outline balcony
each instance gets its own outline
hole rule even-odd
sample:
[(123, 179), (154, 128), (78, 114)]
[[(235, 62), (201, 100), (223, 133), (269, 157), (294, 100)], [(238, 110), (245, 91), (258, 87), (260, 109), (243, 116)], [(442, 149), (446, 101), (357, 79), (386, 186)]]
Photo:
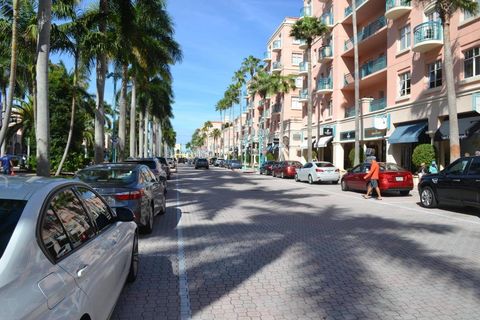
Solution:
[(300, 91), (299, 97), (299, 101), (302, 102), (308, 102), (308, 90), (306, 89), (304, 89)]
[(380, 99), (375, 99), (370, 102), (370, 106), (369, 111), (372, 112), (373, 112), (385, 109), (386, 107), (386, 99), (384, 98), (378, 98)]
[[(373, 35), (379, 30), (386, 26), (386, 21), (385, 16), (380, 16), (374, 21), (362, 29), (357, 35), (357, 39), (358, 43), (359, 43), (367, 39)], [(344, 51), (348, 51), (353, 48), (354, 40), (353, 42), (353, 37), (345, 41), (344, 46)]]
[[(387, 65), (386, 56), (382, 56), (378, 58), (365, 63), (360, 67), (360, 84), (362, 87), (369, 86), (377, 85), (379, 83), (386, 82), (386, 67)], [(347, 90), (352, 89), (355, 80), (354, 73), (349, 73), (344, 75), (344, 85), (343, 89)]]
[(318, 62), (324, 62), (328, 60), (332, 60), (333, 58), (333, 51), (331, 46), (323, 46), (325, 47), (321, 47), (318, 54)]
[(299, 75), (308, 75), (308, 62), (301, 62), (299, 65)]
[[(347, 17), (352, 13), (352, 7), (350, 6), (346, 8), (345, 8), (344, 12), (344, 16)], [(357, 0), (355, 2), (357, 10), (366, 0)]]
[(280, 63), (282, 62), (276, 61), (272, 63), (272, 72), (281, 72), (283, 68), (282, 64)]
[(307, 17), (313, 16), (312, 15), (311, 6), (307, 6), (303, 7), (300, 11), (300, 18)]
[(387, 63), (386, 56), (381, 56), (381, 57), (363, 64), (361, 67), (360, 71), (360, 75), (361, 79), (379, 71), (386, 68)]
[(271, 61), (271, 57), (272, 55), (270, 51), (268, 51), (264, 53), (264, 56), (263, 61)]
[(326, 25), (326, 26), (330, 28), (333, 27), (334, 23), (334, 17), (332, 12), (330, 12), (322, 15), (321, 18), (322, 23)]
[(433, 49), (441, 47), (443, 44), (443, 35), (441, 23), (436, 21), (430, 21), (417, 25), (414, 29), (414, 45), (412, 49), (413, 51), (423, 53)]
[(332, 80), (329, 76), (328, 78), (320, 78), (317, 82), (316, 92), (318, 93), (322, 93), (324, 94), (333, 92), (333, 85)]
[(412, 8), (411, 4), (411, 0), (386, 0), (386, 8), (385, 17), (388, 19), (394, 20), (410, 12)]
[(273, 40), (272, 46), (272, 50), (276, 52), (281, 51), (282, 47), (282, 43), (281, 40), (275, 40), (274, 42)]
[(307, 48), (307, 41), (305, 40), (300, 40), (299, 43), (299, 49), (304, 50)]
[(356, 113), (355, 112), (355, 106), (350, 106), (345, 109), (345, 113), (344, 118), (347, 118), (354, 117)]

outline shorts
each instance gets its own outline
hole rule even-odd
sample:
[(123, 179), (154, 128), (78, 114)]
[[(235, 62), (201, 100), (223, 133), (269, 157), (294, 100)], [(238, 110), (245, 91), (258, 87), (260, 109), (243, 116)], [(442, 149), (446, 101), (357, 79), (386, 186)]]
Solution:
[(371, 181), (369, 182), (372, 188), (377, 188), (378, 186), (378, 180), (374, 179), (371, 179), (373, 180), (369, 180)]

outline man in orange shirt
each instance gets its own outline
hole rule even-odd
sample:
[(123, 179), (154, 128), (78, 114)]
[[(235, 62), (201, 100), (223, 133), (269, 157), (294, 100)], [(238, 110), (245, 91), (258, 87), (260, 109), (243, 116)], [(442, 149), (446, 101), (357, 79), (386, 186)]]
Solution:
[(365, 175), (364, 180), (366, 180), (370, 179), (368, 186), (368, 189), (366, 195), (362, 196), (366, 199), (370, 198), (370, 195), (373, 189), (375, 189), (378, 195), (377, 200), (382, 200), (381, 194), (380, 191), (378, 184), (379, 177), (379, 173), (380, 169), (375, 157), (373, 156), (372, 158), (370, 170), (366, 176)]

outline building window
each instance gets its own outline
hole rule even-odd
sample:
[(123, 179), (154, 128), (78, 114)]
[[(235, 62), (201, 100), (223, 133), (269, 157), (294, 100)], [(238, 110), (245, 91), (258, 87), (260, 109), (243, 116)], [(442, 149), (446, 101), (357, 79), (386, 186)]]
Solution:
[(428, 66), (429, 88), (433, 88), (440, 87), (442, 84), (442, 64), (440, 60), (428, 65)]
[(299, 65), (303, 60), (303, 54), (301, 53), (292, 53), (292, 65)]
[(301, 41), (301, 39), (298, 39), (294, 38), (293, 40), (293, 44), (296, 45), (300, 45)]
[(331, 118), (332, 116), (333, 103), (332, 100), (329, 100), (327, 104), (326, 112), (326, 116), (327, 118)]
[(294, 110), (300, 110), (302, 109), (302, 105), (299, 101), (299, 97), (292, 97), (291, 100), (291, 109)]
[(400, 97), (409, 95), (410, 94), (411, 84), (411, 76), (410, 72), (406, 72), (399, 75), (399, 95)]
[(400, 51), (410, 48), (411, 44), (411, 34), (410, 25), (406, 25), (406, 26), (400, 29), (400, 34), (399, 47)]
[(480, 75), (480, 47), (476, 47), (465, 51), (464, 66), (464, 77), (467, 78)]
[(295, 81), (295, 84), (297, 88), (303, 88), (303, 77), (297, 77)]
[[(479, 16), (480, 12), (480, 11), (477, 11), (477, 13), (473, 15), (468, 12), (464, 12), (463, 14), (464, 20), (468, 20), (475, 17)], [(480, 7), (480, 0), (475, 1), (477, 2), (477, 6)]]

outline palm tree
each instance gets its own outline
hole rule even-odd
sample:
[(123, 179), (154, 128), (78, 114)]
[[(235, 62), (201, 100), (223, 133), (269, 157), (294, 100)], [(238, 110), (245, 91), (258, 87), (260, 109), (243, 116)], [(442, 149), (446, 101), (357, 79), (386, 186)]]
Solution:
[(354, 158), (354, 166), (358, 165), (360, 162), (360, 134), (361, 136), (360, 123), (361, 111), (359, 103), (359, 79), (360, 81), (359, 72), (359, 65), (358, 46), (357, 23), (356, 0), (352, 0), (352, 14), (353, 34), (354, 56), (354, 97), (355, 119), (355, 142), (354, 151), (355, 149)]
[(296, 21), (291, 30), (290, 36), (300, 40), (305, 40), (307, 45), (306, 49), (307, 53), (308, 72), (307, 81), (308, 102), (307, 111), (307, 126), (308, 146), (307, 159), (310, 163), (312, 160), (312, 118), (313, 98), (311, 82), (312, 78), (311, 64), (312, 58), (312, 43), (316, 38), (325, 35), (329, 30), (318, 17), (305, 17), (304, 18)]
[(221, 135), (221, 131), (217, 128), (214, 128), (210, 135), (213, 138), (214, 142), (214, 156), (217, 156), (217, 145), (216, 143), (218, 139)]
[[(460, 147), (458, 121), (456, 101), (455, 81), (454, 76), (451, 38), (450, 33), (450, 28), (451, 20), (455, 13), (460, 10), (473, 15), (477, 13), (479, 8), (478, 2), (474, 0), (436, 0), (435, 7), (441, 21), (443, 31), (444, 49), (444, 67), (449, 115), (449, 123), (450, 161), (452, 162), (460, 157)], [(414, 0), (425, 5), (431, 2), (426, 0)]]
[(280, 132), (280, 151), (279, 149), (280, 160), (285, 160), (284, 155), (283, 145), (284, 133), (284, 105), (285, 103), (284, 98), (284, 94), (296, 89), (296, 77), (293, 75), (284, 76), (280, 75), (272, 75), (272, 91), (281, 95), (281, 104), (280, 127), (281, 125)]
[(243, 138), (243, 129), (242, 116), (243, 112), (241, 103), (240, 94), (242, 90), (242, 89), (246, 83), (246, 77), (245, 73), (242, 68), (241, 69), (236, 71), (232, 80), (235, 82), (235, 86), (239, 88), (240, 88), (239, 93), (239, 125), (240, 129), (239, 136), (239, 142), (238, 153), (241, 157), (242, 154)]
[(12, 110), (9, 127), (7, 133), (6, 139), (9, 139), (20, 130), (22, 131), (22, 146), (26, 139), (27, 151), (27, 158), (30, 158), (30, 149), (31, 142), (30, 138), (34, 138), (34, 131), (35, 127), (34, 123), (33, 96), (29, 96), (25, 99), (20, 101), (19, 104), (14, 106)]

